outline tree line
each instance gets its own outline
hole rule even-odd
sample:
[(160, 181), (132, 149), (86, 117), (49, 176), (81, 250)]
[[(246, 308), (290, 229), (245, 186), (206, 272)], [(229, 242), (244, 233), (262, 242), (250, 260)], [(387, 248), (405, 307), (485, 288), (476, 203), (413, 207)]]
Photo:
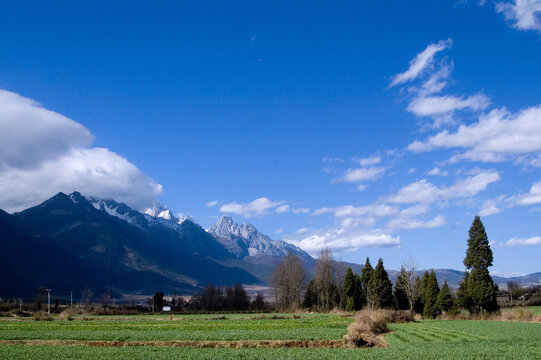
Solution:
[(465, 270), (464, 277), (455, 295), (451, 291), (446, 279), (440, 289), (435, 271), (425, 272), (422, 277), (417, 275), (415, 263), (411, 258), (403, 264), (393, 287), (381, 257), (374, 269), (368, 257), (360, 274), (355, 274), (349, 266), (344, 272), (342, 263), (335, 261), (331, 250), (327, 247), (319, 252), (313, 278), (308, 283), (306, 273), (300, 260), (294, 254), (289, 254), (276, 265), (272, 275), (271, 284), (275, 291), (276, 309), (280, 311), (289, 311), (301, 308), (306, 308), (318, 311), (329, 311), (333, 309), (340, 309), (348, 311), (355, 311), (365, 308), (390, 308), (400, 310), (409, 310), (420, 314), (427, 318), (434, 318), (441, 314), (459, 312), (462, 308), (472, 313), (479, 313), (497, 311), (496, 293), (498, 289), (490, 276), (488, 269), (492, 265), (493, 257), (485, 230), (479, 216), (475, 216), (469, 232), (468, 246), (464, 260)]

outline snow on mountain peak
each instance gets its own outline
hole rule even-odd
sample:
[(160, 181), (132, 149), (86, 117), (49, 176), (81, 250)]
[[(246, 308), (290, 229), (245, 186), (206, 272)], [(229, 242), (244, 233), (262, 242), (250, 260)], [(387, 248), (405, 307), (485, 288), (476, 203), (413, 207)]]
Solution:
[(240, 225), (233, 222), (232, 218), (229, 215), (225, 214), (219, 218), (217, 222), (207, 230), (213, 235), (232, 252), (239, 256), (250, 256), (263, 255), (282, 256), (290, 252), (308, 256), (300, 249), (292, 245), (281, 240), (273, 240), (260, 232), (254, 225), (245, 222)]
[(178, 218), (176, 218), (173, 214), (170, 209), (169, 209), (161, 203), (158, 203), (152, 208), (145, 209), (143, 213), (150, 216), (155, 218), (159, 218), (170, 221), (177, 222), (178, 222)]
[(179, 213), (177, 216), (178, 220), (177, 224), (182, 224), (184, 221), (189, 220), (193, 222), (193, 218), (190, 214), (186, 213), (186, 214)]

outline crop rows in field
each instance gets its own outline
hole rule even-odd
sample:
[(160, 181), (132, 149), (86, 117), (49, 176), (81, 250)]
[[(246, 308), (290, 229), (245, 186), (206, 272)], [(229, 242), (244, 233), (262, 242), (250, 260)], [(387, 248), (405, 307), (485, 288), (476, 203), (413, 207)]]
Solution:
[(85, 340), (118, 341), (195, 340), (199, 341), (212, 340), (232, 341), (237, 340), (318, 340), (341, 339), (346, 332), (347, 327), (353, 319), (336, 316), (324, 316), (320, 317), (282, 318), (274, 319), (269, 317), (261, 319), (242, 318), (215, 320), (188, 319), (172, 320), (129, 320), (61, 321), (49, 321), (37, 322), (31, 321), (9, 322), (0, 322), (0, 340)]

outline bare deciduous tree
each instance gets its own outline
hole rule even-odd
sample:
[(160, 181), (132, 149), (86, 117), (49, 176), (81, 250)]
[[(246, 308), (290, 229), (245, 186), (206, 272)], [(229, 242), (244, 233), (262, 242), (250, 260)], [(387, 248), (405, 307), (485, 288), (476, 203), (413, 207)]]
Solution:
[(406, 296), (408, 300), (410, 311), (413, 311), (414, 307), (415, 297), (415, 281), (417, 265), (415, 259), (411, 255), (403, 262), (401, 269), (401, 273), (404, 275), (398, 277), (396, 286), (402, 290)]
[(101, 303), (102, 306), (104, 311), (108, 308), (109, 308), (112, 300), (111, 291), (112, 290), (108, 290), (104, 293), (103, 293), (100, 299)]
[(81, 295), (81, 300), (85, 308), (87, 308), (89, 305), (94, 294), (89, 288), (86, 288), (82, 290)]
[(276, 309), (280, 311), (287, 311), (294, 310), (300, 307), (302, 300), (302, 292), (305, 286), (306, 278), (305, 272), (302, 264), (298, 257), (290, 253), (277, 263), (272, 274), (271, 280), (271, 284), (274, 288), (275, 294)]
[(315, 272), (314, 280), (320, 309), (327, 311), (331, 310), (333, 305), (332, 297), (333, 289), (335, 286), (336, 273), (334, 257), (330, 248), (326, 247), (321, 250), (318, 256)]

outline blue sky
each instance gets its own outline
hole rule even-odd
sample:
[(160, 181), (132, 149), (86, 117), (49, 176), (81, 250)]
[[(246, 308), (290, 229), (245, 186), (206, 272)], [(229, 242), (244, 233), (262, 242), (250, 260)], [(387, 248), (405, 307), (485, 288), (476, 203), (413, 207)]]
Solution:
[(462, 268), (468, 229), (476, 212), (481, 215), (495, 254), (493, 273), (506, 275), (541, 271), (541, 29), (540, 0), (520, 0), (516, 2), (418, 1), (412, 3), (386, 2), (132, 2), (2, 2), (0, 12), (0, 208), (13, 212), (38, 203), (60, 191), (79, 190), (88, 195), (111, 197), (143, 210), (159, 201), (178, 213), (189, 213), (206, 228), (226, 211), (238, 222), (248, 221), (273, 238), (284, 238), (315, 254), (323, 245), (331, 246), (337, 258), (362, 264), (366, 256), (383, 258), (387, 267), (397, 269), (411, 254), (421, 268)]

